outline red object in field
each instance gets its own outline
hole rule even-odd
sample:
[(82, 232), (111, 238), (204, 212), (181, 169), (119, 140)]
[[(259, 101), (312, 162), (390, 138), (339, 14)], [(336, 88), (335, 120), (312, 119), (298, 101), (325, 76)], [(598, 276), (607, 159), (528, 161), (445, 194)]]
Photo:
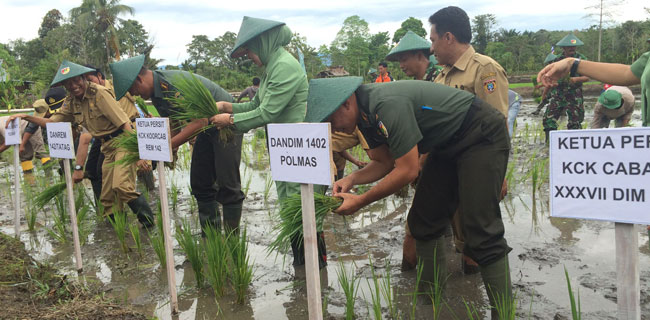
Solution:
[(603, 90), (606, 90), (610, 88), (611, 87), (613, 86), (610, 84), (604, 84), (603, 86)]

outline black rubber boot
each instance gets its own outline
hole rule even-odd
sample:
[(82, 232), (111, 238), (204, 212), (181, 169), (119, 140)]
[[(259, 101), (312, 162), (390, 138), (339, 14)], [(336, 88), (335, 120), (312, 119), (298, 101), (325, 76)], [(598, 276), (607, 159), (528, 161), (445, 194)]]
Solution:
[(486, 266), (480, 266), (481, 274), (491, 306), (491, 319), (496, 320), (500, 319), (496, 306), (498, 305), (503, 306), (507, 309), (512, 306), (513, 302), (511, 284), (509, 265), (507, 256), (506, 256)]
[(140, 195), (139, 197), (127, 203), (130, 208), (136, 215), (139, 221), (145, 229), (151, 229), (154, 225), (154, 215), (151, 209), (144, 196)]
[[(418, 286), (418, 293), (425, 294), (432, 298), (435, 291), (436, 286), (442, 286), (439, 288), (443, 289), (447, 278), (447, 270), (445, 256), (444, 237), (439, 237), (439, 238), (427, 241), (417, 240), (416, 238), (416, 256), (417, 254), (419, 264), (422, 268), (420, 282)], [(425, 302), (430, 303), (430, 301)]]
[(226, 236), (231, 234), (235, 235), (239, 235), (239, 227), (241, 218), (242, 208), (242, 203), (233, 204), (223, 205), (223, 217), (224, 229)]
[[(294, 257), (293, 266), (301, 266), (305, 264), (305, 260), (304, 245), (303, 238), (298, 239), (298, 237), (292, 237), (291, 241), (291, 245), (292, 251)], [(316, 236), (317, 240), (319, 270), (327, 266), (327, 258), (326, 245), (323, 232), (317, 232)]]
[(220, 231), (221, 227), (220, 218), (219, 220), (218, 204), (216, 200), (210, 201), (197, 201), (198, 210), (199, 216), (199, 221), (201, 226), (202, 232), (202, 236), (205, 237), (204, 229), (208, 226), (213, 227), (216, 231)]
[(549, 134), (550, 130), (544, 130), (545, 134), (545, 144), (548, 145), (549, 143)]
[(100, 179), (91, 179), (91, 184), (94, 196), (95, 202), (98, 203), (101, 195), (102, 187), (102, 180)]

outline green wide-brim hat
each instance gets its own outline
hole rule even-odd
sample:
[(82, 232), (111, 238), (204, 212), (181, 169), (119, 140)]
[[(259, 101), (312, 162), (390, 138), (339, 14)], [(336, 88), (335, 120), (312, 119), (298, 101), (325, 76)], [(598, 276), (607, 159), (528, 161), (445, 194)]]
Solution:
[(601, 94), (598, 99), (598, 102), (606, 108), (609, 109), (616, 109), (620, 107), (621, 105), (622, 96), (621, 93), (615, 90), (607, 90)]
[(397, 45), (391, 50), (385, 58), (390, 61), (396, 61), (399, 53), (411, 51), (424, 51), (429, 52), (431, 45), (431, 43), (413, 32), (409, 30), (400, 40)]
[(357, 89), (362, 83), (362, 77), (337, 77), (333, 78), (323, 78), (310, 80), (309, 85), (309, 90), (307, 102), (307, 111), (304, 122), (321, 122), (326, 119), (340, 107)]
[(138, 56), (112, 63), (109, 65), (113, 78), (113, 84), (117, 101), (119, 100), (128, 92), (144, 64), (145, 58), (144, 54)]
[(263, 19), (259, 18), (255, 18), (244, 16), (242, 23), (239, 30), (235, 44), (230, 54), (230, 58), (235, 58), (239, 57), (243, 55), (243, 46), (248, 42), (262, 33), (271, 29), (286, 24), (283, 22)]
[(585, 44), (572, 33), (571, 33), (562, 38), (558, 43), (557, 41), (556, 46), (562, 47), (581, 46)]
[(90, 68), (68, 61), (69, 60), (64, 60), (58, 69), (56, 74), (50, 86), (56, 86), (61, 85), (63, 81), (78, 76), (94, 71), (95, 70)]
[(551, 53), (549, 53), (546, 57), (543, 63), (545, 65), (556, 59), (558, 57), (555, 54)]

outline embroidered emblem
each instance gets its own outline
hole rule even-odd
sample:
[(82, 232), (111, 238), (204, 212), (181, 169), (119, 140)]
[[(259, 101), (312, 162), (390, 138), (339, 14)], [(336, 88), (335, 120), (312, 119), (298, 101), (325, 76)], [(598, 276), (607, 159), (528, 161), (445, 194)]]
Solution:
[(174, 97), (177, 98), (181, 97), (180, 96), (180, 91), (179, 93), (178, 91), (174, 93)]
[(70, 67), (67, 67), (62, 69), (61, 70), (60, 72), (62, 72), (60, 73), (64, 75), (69, 73), (70, 71)]
[(53, 104), (56, 100), (52, 97), (51, 96), (48, 100), (49, 105), (50, 104)]
[(387, 130), (383, 123), (380, 121), (379, 121), (377, 126), (378, 128), (378, 133), (382, 135), (386, 138), (388, 138), (389, 135)]
[(485, 81), (483, 85), (486, 93), (490, 94), (494, 92), (496, 88), (496, 79), (492, 79)]
[(164, 82), (160, 82), (160, 86), (162, 90), (167, 91), (168, 91), (168, 85)]
[(576, 44), (577, 43), (576, 39), (571, 39), (570, 42), (572, 44)]

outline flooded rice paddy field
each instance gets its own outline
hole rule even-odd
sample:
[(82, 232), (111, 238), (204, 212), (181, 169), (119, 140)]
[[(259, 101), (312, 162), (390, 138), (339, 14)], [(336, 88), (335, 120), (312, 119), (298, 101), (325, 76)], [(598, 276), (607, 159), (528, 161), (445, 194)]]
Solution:
[[(127, 254), (123, 253), (112, 227), (94, 214), (89, 184), (84, 186), (88, 197), (82, 202), (91, 209), (82, 222), (82, 252), (84, 269), (79, 280), (99, 284), (111, 296), (134, 306), (147, 315), (164, 319), (306, 319), (308, 314), (304, 269), (291, 266), (292, 257), (268, 252), (267, 248), (273, 239), (272, 228), (276, 221), (277, 199), (270, 175), (263, 138), (253, 133), (247, 133), (240, 168), (242, 184), (247, 193), (242, 221), (248, 232), (250, 257), (254, 267), (254, 276), (245, 304), (236, 304), (234, 291), (228, 289), (222, 298), (216, 299), (210, 286), (196, 289), (194, 273), (179, 244), (174, 239), (174, 255), (180, 314), (171, 317), (165, 274), (147, 237), (143, 235), (143, 254), (138, 253), (132, 240), (127, 241), (132, 250)], [(569, 319), (571, 313), (564, 268), (568, 271), (574, 291), (579, 290), (583, 319), (616, 319), (616, 288), (614, 223), (554, 218), (549, 216), (548, 196), (547, 151), (541, 126), (541, 116), (530, 115), (537, 105), (533, 101), (524, 100), (508, 169), (509, 193), (501, 205), (507, 240), (513, 249), (509, 256), (514, 289), (517, 295), (517, 319)], [(328, 254), (328, 267), (320, 272), (325, 319), (345, 319), (345, 296), (337, 279), (341, 264), (360, 278), (355, 310), (356, 318), (372, 318), (372, 299), (374, 287), (370, 258), (381, 283), (385, 283), (387, 273), (396, 295), (392, 304), (382, 297), (383, 318), (432, 319), (432, 306), (413, 302), (413, 289), (417, 273), (400, 271), (405, 220), (413, 193), (411, 188), (406, 195), (394, 195), (367, 207), (353, 217), (329, 216), (324, 223)], [(28, 230), (25, 214), (34, 196), (23, 195), (22, 241), (37, 260), (52, 264), (64, 273), (75, 277), (72, 243), (69, 231), (64, 241), (56, 231), (56, 205), (38, 210), (33, 231)], [(480, 275), (463, 275), (460, 269), (460, 255), (455, 253), (449, 237), (447, 251), (449, 275), (441, 319), (467, 319), (465, 303), (475, 306), (485, 318), (487, 299)], [(182, 147), (176, 170), (167, 172), (173, 230), (185, 219), (190, 219), (195, 234), (199, 233), (196, 205), (189, 191), (189, 147)], [(0, 165), (0, 231), (13, 235), (12, 180), (11, 154), (6, 154)], [(643, 319), (650, 319), (650, 243), (644, 226), (638, 226)], [(31, 176), (23, 176), (24, 185), (33, 184), (33, 189), (40, 190), (53, 182), (40, 169)], [(595, 97), (587, 100), (587, 122)], [(633, 125), (639, 125), (640, 118), (638, 109), (633, 118)], [(151, 192), (150, 203), (156, 206), (157, 192)], [(130, 223), (136, 223), (135, 216), (129, 215)]]

